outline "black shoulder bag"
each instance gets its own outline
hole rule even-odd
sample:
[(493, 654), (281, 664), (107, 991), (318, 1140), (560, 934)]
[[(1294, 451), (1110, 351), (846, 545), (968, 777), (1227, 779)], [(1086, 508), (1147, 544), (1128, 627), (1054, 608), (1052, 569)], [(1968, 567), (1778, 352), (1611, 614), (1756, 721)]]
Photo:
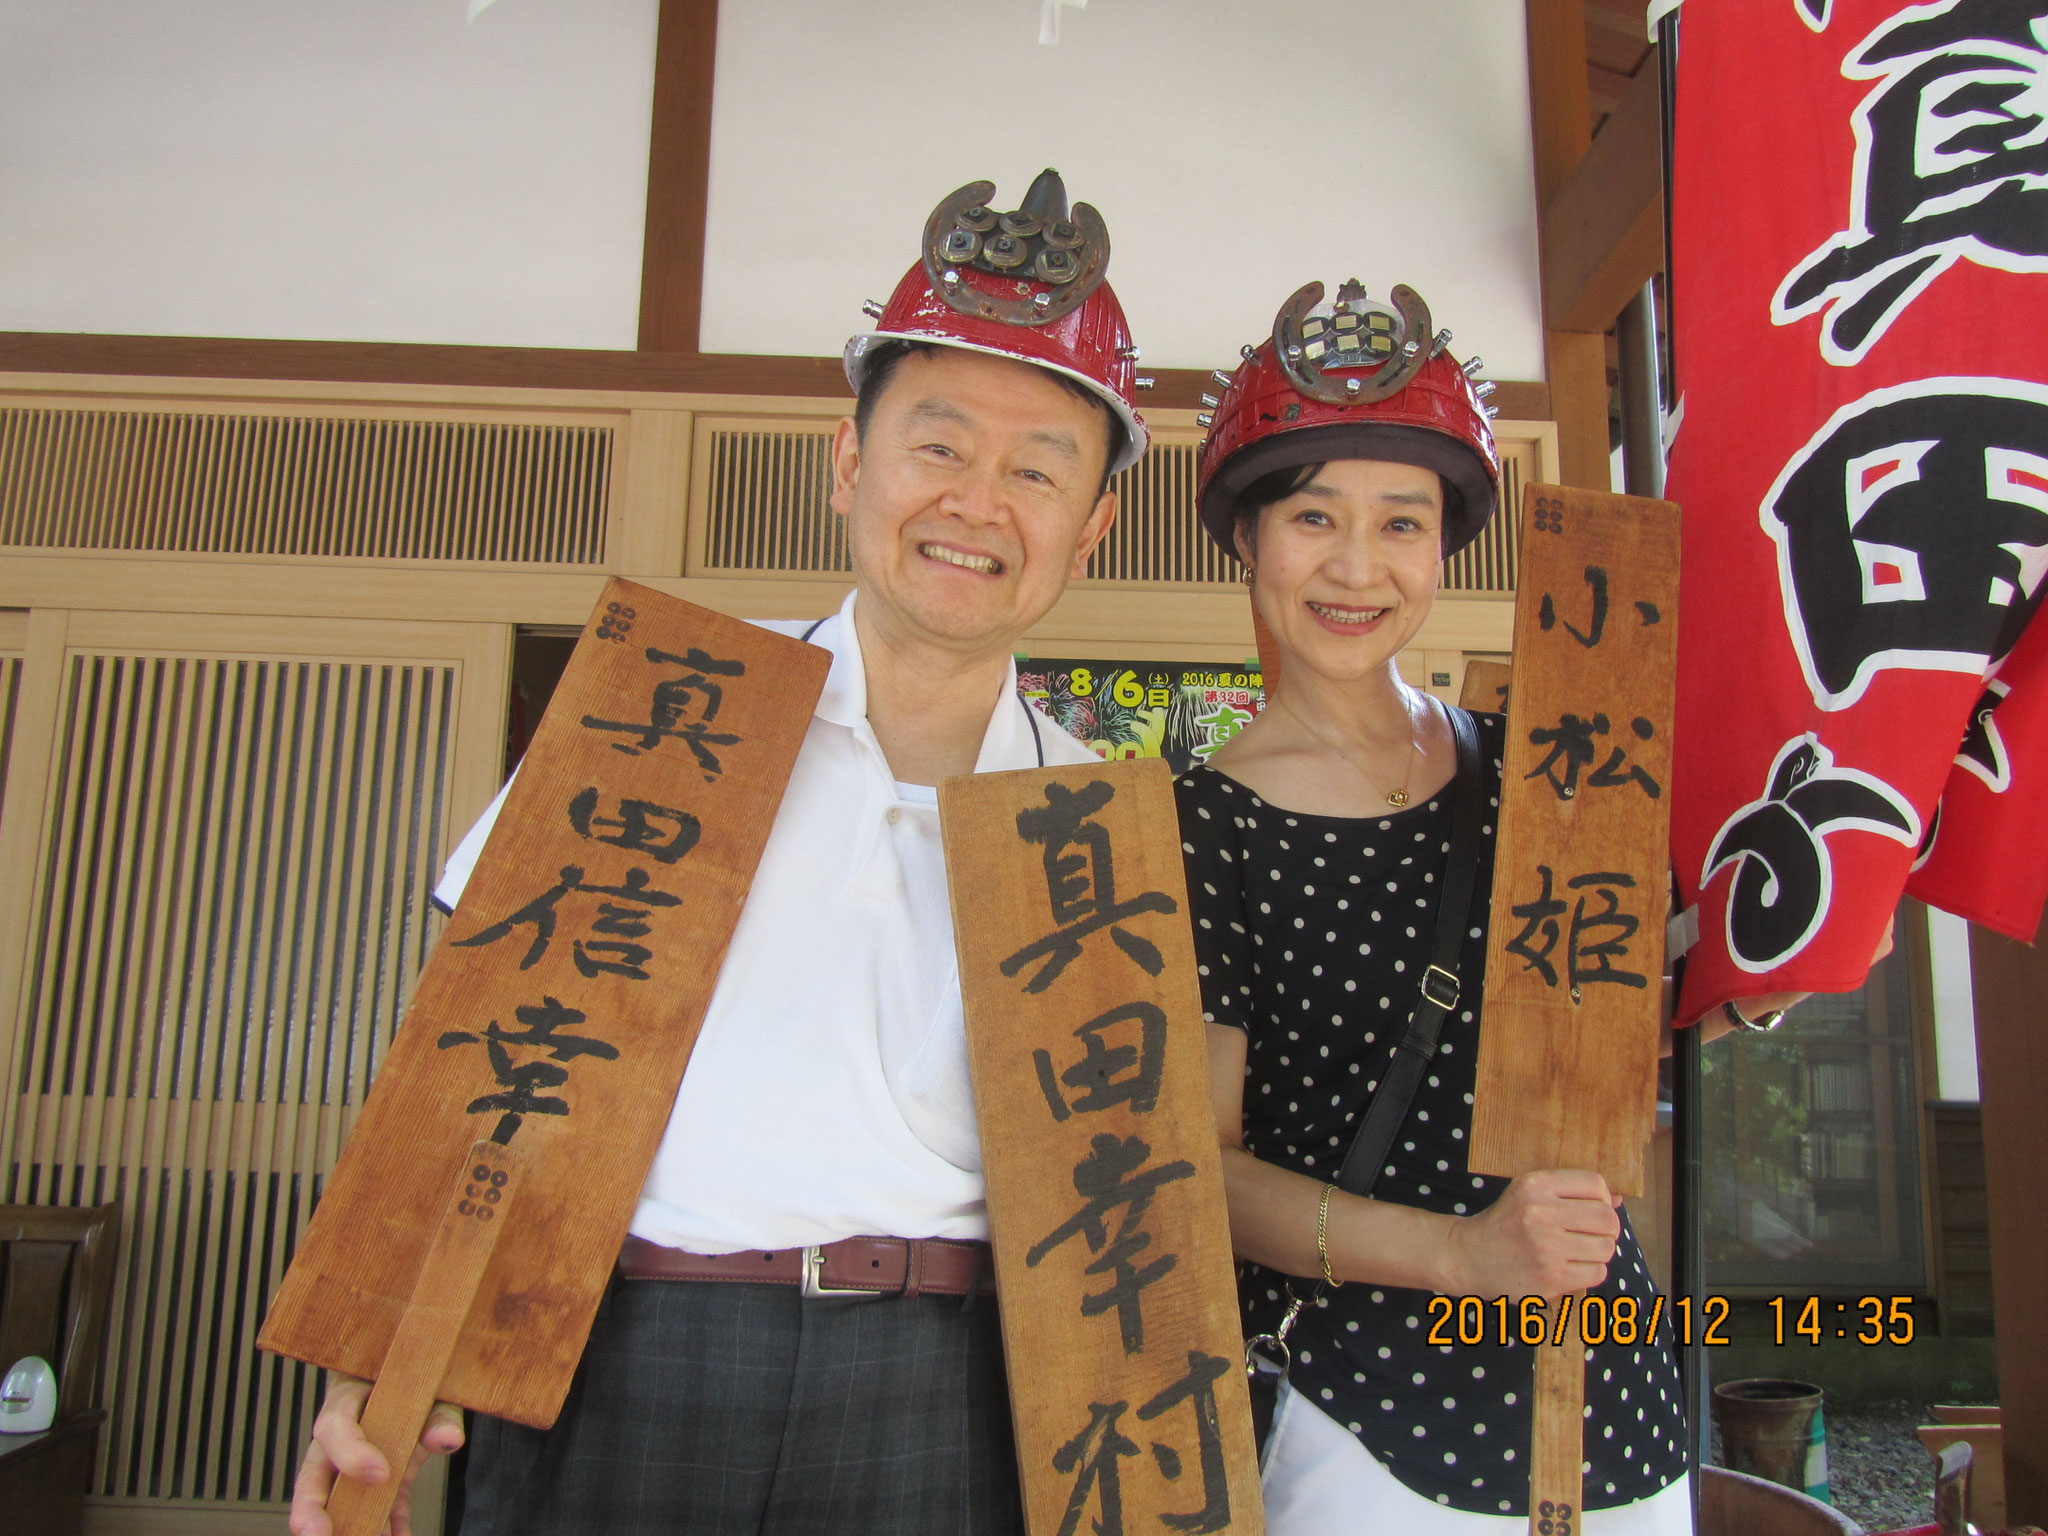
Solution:
[[(1445, 706), (1456, 748), (1451, 838), (1433, 938), (1431, 960), (1421, 978), (1414, 1012), (1334, 1182), (1341, 1191), (1367, 1197), (1384, 1166), (1394, 1138), (1407, 1118), (1421, 1080), (1440, 1043), (1443, 1021), (1461, 999), (1461, 982), (1457, 968), (1469, 923), (1485, 811), (1484, 776), (1476, 725), (1467, 711)], [(1255, 1434), (1263, 1462), (1281, 1385), (1292, 1363), (1287, 1336), (1300, 1312), (1320, 1293), (1321, 1283), (1307, 1298), (1288, 1287), (1289, 1306), (1276, 1331), (1247, 1340), (1246, 1365)]]

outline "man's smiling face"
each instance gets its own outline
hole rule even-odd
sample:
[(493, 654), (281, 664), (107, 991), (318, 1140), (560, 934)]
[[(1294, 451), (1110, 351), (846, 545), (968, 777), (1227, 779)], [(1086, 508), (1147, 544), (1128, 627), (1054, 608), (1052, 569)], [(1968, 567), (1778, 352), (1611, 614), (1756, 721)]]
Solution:
[(1078, 575), (1115, 516), (1115, 496), (1099, 492), (1109, 449), (1106, 412), (1035, 366), (950, 347), (935, 347), (899, 360), (862, 434), (843, 421), (834, 444), (833, 508), (845, 518), (863, 618), (885, 639), (970, 652), (1007, 650), (1055, 604), (1069, 578)]

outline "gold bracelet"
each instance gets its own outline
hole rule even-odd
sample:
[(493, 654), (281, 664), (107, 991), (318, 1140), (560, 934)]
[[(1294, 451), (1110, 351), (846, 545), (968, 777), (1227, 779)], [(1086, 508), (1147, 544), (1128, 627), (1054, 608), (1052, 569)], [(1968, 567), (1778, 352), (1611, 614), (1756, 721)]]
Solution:
[(1327, 1245), (1327, 1219), (1330, 1200), (1337, 1187), (1331, 1182), (1324, 1186), (1319, 1204), (1316, 1240), (1323, 1282), (1333, 1288), (1341, 1287), (1344, 1282), (1338, 1281), (1332, 1273)]

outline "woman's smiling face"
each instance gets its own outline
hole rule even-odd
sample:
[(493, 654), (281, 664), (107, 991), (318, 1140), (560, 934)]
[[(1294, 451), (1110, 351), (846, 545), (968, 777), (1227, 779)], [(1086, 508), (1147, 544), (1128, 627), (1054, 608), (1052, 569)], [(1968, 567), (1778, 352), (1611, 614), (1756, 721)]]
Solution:
[(1335, 680), (1355, 679), (1383, 666), (1414, 638), (1429, 614), (1440, 579), (1443, 518), (1443, 485), (1436, 472), (1408, 464), (1366, 459), (1339, 459), (1323, 464), (1311, 479), (1258, 513), (1255, 546), (1248, 547), (1240, 526), (1240, 554), (1255, 568), (1253, 599), (1282, 654), (1282, 675), (1294, 664)]

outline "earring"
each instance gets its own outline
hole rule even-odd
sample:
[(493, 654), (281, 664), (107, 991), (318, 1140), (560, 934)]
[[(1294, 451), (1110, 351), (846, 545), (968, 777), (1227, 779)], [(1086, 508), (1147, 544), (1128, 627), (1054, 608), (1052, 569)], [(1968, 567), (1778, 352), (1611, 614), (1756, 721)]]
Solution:
[(1253, 566), (1246, 564), (1243, 568), (1241, 575), (1241, 580), (1248, 588), (1254, 586), (1255, 570)]

